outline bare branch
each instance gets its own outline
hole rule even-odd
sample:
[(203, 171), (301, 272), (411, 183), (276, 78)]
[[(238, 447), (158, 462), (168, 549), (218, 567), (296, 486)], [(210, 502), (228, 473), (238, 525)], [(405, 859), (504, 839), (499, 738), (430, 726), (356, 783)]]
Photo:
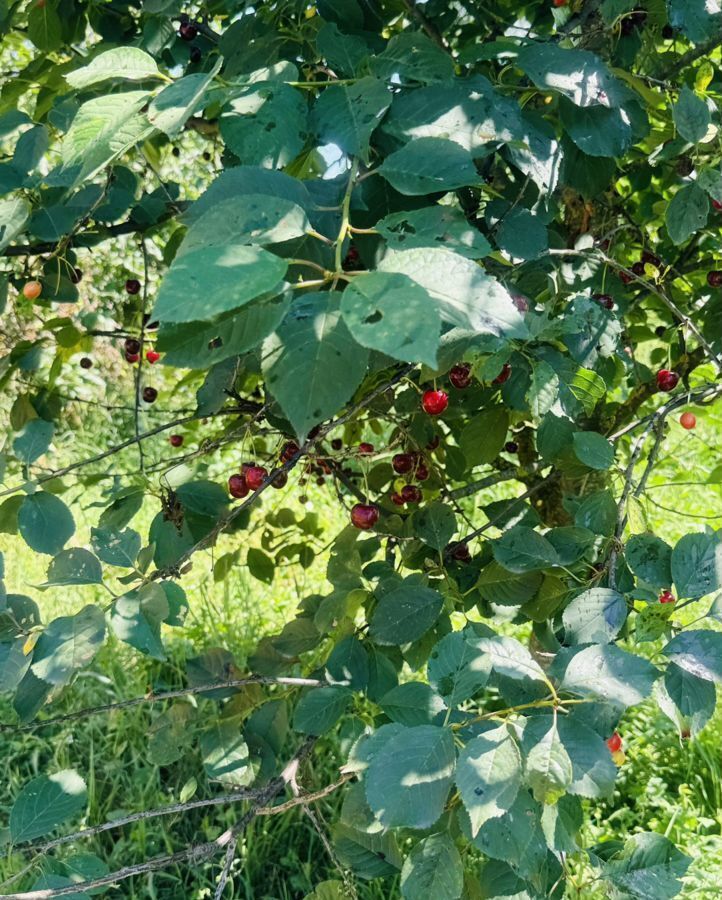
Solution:
[(225, 689), (235, 688), (253, 684), (282, 685), (297, 687), (320, 687), (326, 683), (316, 679), (293, 677), (275, 677), (259, 675), (219, 682), (155, 693), (151, 691), (144, 696), (99, 706), (86, 708), (67, 714), (18, 726), (10, 723), (0, 723), (0, 733), (32, 731), (44, 727), (76, 720), (97, 714), (132, 708), (136, 706)]

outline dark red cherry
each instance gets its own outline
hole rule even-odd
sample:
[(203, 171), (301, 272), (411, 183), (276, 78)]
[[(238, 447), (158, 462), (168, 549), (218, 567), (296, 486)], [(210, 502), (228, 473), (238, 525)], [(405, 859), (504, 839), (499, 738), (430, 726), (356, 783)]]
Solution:
[(245, 477), (241, 474), (232, 474), (228, 480), (228, 488), (229, 492), (234, 498), (241, 499), (245, 497), (249, 494), (250, 490)]
[(351, 521), (354, 526), (361, 530), (368, 530), (374, 527), (379, 518), (379, 510), (374, 504), (369, 504), (357, 503), (352, 507), (350, 515)]
[(463, 363), (453, 366), (449, 373), (449, 380), (454, 387), (458, 389), (465, 389), (469, 387), (472, 380), (470, 364)]
[(142, 394), (143, 399), (146, 403), (150, 404), (154, 403), (158, 395), (158, 391), (154, 387), (148, 386), (143, 389)]
[(447, 409), (449, 400), (448, 395), (445, 391), (429, 389), (423, 393), (422, 400), (422, 409), (429, 415), (435, 416), (440, 415)]
[(135, 295), (139, 293), (141, 288), (140, 282), (136, 279), (128, 279), (125, 284), (125, 289), (128, 294)]
[(245, 477), (249, 488), (254, 491), (258, 490), (268, 475), (267, 469), (262, 466), (252, 465), (248, 467), (245, 473)]
[(680, 378), (679, 374), (673, 371), (665, 369), (661, 369), (656, 376), (656, 380), (659, 390), (666, 392), (672, 391), (677, 385)]
[(392, 458), (392, 467), (397, 474), (406, 474), (412, 471), (415, 463), (415, 459), (413, 455), (408, 453), (397, 453)]

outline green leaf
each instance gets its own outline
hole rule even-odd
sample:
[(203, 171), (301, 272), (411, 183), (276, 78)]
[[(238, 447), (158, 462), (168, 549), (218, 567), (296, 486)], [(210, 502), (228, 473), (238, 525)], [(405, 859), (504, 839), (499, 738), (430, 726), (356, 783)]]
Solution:
[(150, 78), (155, 78), (159, 76), (159, 71), (155, 60), (146, 52), (136, 47), (125, 46), (111, 49), (97, 55), (88, 65), (65, 74), (65, 78), (69, 85), (76, 89), (83, 89), (111, 78), (119, 78), (131, 81), (140, 81)]
[(36, 169), (49, 147), (49, 136), (47, 128), (43, 126), (35, 126), (22, 134), (18, 140), (14, 150), (12, 164), (19, 172), (26, 174)]
[(13, 442), (13, 451), (19, 460), (27, 464), (33, 463), (47, 451), (54, 435), (55, 427), (54, 423), (38, 418), (29, 421)]
[(24, 498), (18, 512), (18, 528), (21, 535), (30, 548), (39, 553), (56, 555), (75, 532), (75, 524), (71, 513), (67, 506), (56, 496), (47, 492), (41, 491)]
[(156, 583), (149, 583), (120, 597), (114, 602), (111, 614), (110, 624), (117, 637), (143, 653), (155, 659), (162, 660), (166, 658), (160, 634), (162, 622), (166, 619), (169, 613), (168, 600), (162, 587)]
[(436, 368), (441, 323), (436, 305), (426, 290), (406, 276), (398, 273), (372, 272), (356, 277), (346, 288), (341, 297), (341, 312), (346, 325), (356, 341), (362, 346), (404, 361), (423, 363), (432, 368)]
[(572, 764), (572, 777), (567, 789), (569, 793), (589, 798), (597, 798), (611, 796), (618, 771), (605, 742), (596, 731), (584, 724), (569, 717), (559, 717), (557, 724), (560, 739)]
[(692, 143), (699, 143), (706, 135), (711, 121), (710, 112), (706, 103), (685, 85), (680, 92), (677, 101), (672, 108), (673, 118), (677, 130), (684, 139)]
[(479, 651), (489, 655), (492, 668), (498, 674), (514, 680), (529, 679), (546, 683), (547, 679), (542, 669), (532, 656), (528, 649), (515, 639), (510, 637), (497, 636), (476, 638), (476, 645)]
[(141, 537), (134, 529), (118, 530), (92, 528), (91, 533), (92, 545), (99, 559), (110, 565), (129, 568), (134, 566), (141, 547)]
[(597, 404), (606, 394), (606, 384), (603, 378), (591, 369), (579, 368), (568, 385), (570, 392), (582, 405), (587, 415), (591, 415)]
[(162, 321), (172, 323), (202, 321), (207, 322), (231, 310), (235, 310), (264, 293), (271, 291), (278, 286), (287, 269), (287, 261), (260, 248), (235, 244), (225, 244), (193, 250), (176, 259), (166, 275), (158, 292), (152, 315)]
[(617, 519), (617, 506), (614, 499), (609, 490), (602, 490), (589, 495), (585, 498), (576, 511), (574, 517), (575, 525), (588, 529), (597, 534), (611, 536), (615, 530)]
[(573, 779), (572, 763), (560, 737), (557, 725), (557, 715), (552, 716), (543, 716), (527, 719), (522, 738), (522, 746), (525, 756), (525, 776), (535, 798), (540, 802), (546, 804), (553, 804), (567, 791)]
[(290, 306), (290, 294), (264, 299), (260, 299), (249, 303), (240, 309), (219, 317), (212, 322), (166, 323), (160, 323), (156, 345), (157, 350), (163, 353), (163, 364), (171, 366), (199, 369), (205, 369), (253, 349), (277, 328), (286, 315)]
[(699, 598), (722, 588), (722, 540), (715, 534), (698, 534), (685, 534), (674, 547), (671, 558), (671, 568), (672, 576), (679, 598)]
[(495, 239), (498, 247), (514, 259), (527, 260), (532, 260), (541, 256), (548, 250), (549, 244), (547, 228), (541, 219), (529, 210), (522, 207), (516, 207), (507, 211), (500, 217)]
[(442, 833), (428, 836), (415, 846), (405, 861), (402, 869), (400, 886), (402, 896), (407, 900), (427, 900), (432, 897), (436, 900), (458, 900), (462, 893), (464, 872), (461, 857), (449, 834)]
[(10, 836), (13, 843), (28, 841), (47, 835), (68, 819), (78, 813), (85, 807), (87, 800), (86, 783), (75, 770), (64, 770), (50, 775), (42, 775), (27, 783), (23, 788), (11, 807), (9, 824)]
[(148, 112), (148, 121), (171, 138), (180, 133), (186, 122), (201, 104), (205, 92), (220, 68), (220, 59), (210, 72), (190, 74), (167, 86), (151, 102)]
[(634, 835), (627, 840), (621, 853), (605, 864), (602, 870), (602, 877), (612, 883), (616, 889), (637, 900), (671, 900), (679, 894), (682, 889), (682, 883), (679, 879), (685, 874), (691, 862), (690, 858), (677, 849), (669, 839), (660, 834), (643, 832)]
[(505, 444), (508, 432), (510, 419), (508, 409), (502, 405), (496, 405), (477, 412), (462, 429), (459, 438), (459, 445), (470, 467), (490, 463), (495, 459)]
[(567, 134), (580, 150), (590, 157), (596, 158), (601, 157), (610, 158), (623, 156), (634, 140), (634, 133), (628, 110), (603, 106), (581, 108), (563, 99), (560, 103), (561, 122)]
[(372, 639), (377, 643), (383, 645), (401, 645), (418, 640), (436, 623), (443, 606), (443, 598), (438, 592), (426, 586), (414, 576), (409, 576), (397, 586), (390, 589), (381, 596), (371, 618), (369, 632)]
[[(453, 737), (450, 730), (430, 725), (423, 725), (403, 729), (392, 736), (372, 758), (364, 777), (367, 802), (384, 827), (428, 828), (436, 822), (444, 808), (454, 773), (455, 757)], [(378, 733), (382, 733), (387, 726), (382, 726)]]
[(706, 630), (691, 630), (679, 633), (665, 646), (663, 651), (676, 665), (693, 675), (706, 680), (722, 683), (722, 633)]
[(382, 52), (373, 57), (370, 62), (372, 72), (380, 78), (400, 80), (402, 82), (419, 82), (423, 83), (446, 82), (454, 76), (454, 64), (451, 56), (433, 42), (422, 31), (403, 31), (394, 35)]
[(446, 192), (468, 185), (476, 185), (480, 178), (469, 151), (452, 140), (433, 137), (425, 137), (411, 141), (395, 152), (386, 157), (378, 171), (396, 190), (405, 195), (425, 195), (440, 191)]
[(62, 166), (55, 176), (51, 175), (49, 179), (70, 187), (89, 179), (152, 131), (145, 117), (138, 113), (148, 100), (148, 94), (142, 90), (106, 95), (86, 101), (79, 109), (64, 137), (61, 148)]
[(504, 725), (491, 729), (469, 741), (460, 754), (456, 774), (456, 783), (469, 818), (472, 838), (486, 822), (499, 817), (512, 807), (521, 785), (522, 767), (520, 751), (508, 728)]
[(504, 533), (502, 537), (493, 542), (493, 548), (494, 557), (504, 568), (513, 573), (520, 574), (552, 567), (558, 564), (558, 555), (552, 544), (543, 536), (527, 526), (517, 525)]
[(143, 501), (143, 491), (132, 489), (124, 492), (118, 497), (101, 513), (98, 524), (100, 529), (120, 530), (124, 528), (141, 508)]
[(240, 717), (219, 719), (201, 734), (200, 742), (203, 764), (208, 779), (230, 787), (242, 787), (251, 784), (254, 776), (248, 748), (242, 734)]
[(301, 237), (309, 231), (311, 227), (305, 211), (297, 204), (285, 198), (249, 193), (233, 199), (223, 200), (210, 208), (193, 222), (178, 251), (176, 259), (191, 251), (212, 246), (235, 244), (270, 245)]
[(539, 419), (548, 412), (554, 404), (558, 396), (560, 382), (559, 377), (550, 364), (545, 361), (535, 361), (532, 367), (529, 386), (526, 395), (526, 399), (529, 405), (532, 416)]
[(718, 4), (707, 0), (667, 0), (668, 15), (670, 24), (676, 29), (681, 30), (686, 37), (694, 43), (701, 43), (716, 35), (722, 26), (722, 13)]
[(0, 690), (7, 693), (14, 692), (22, 680), (29, 668), (32, 659), (31, 655), (25, 652), (26, 637), (21, 636), (11, 643), (7, 642), (0, 643)]
[(613, 465), (615, 453), (613, 445), (602, 435), (596, 432), (588, 431), (574, 432), (573, 440), (574, 453), (581, 462), (589, 468), (597, 470), (607, 470)]
[(368, 654), (363, 644), (356, 637), (350, 636), (341, 641), (335, 646), (326, 663), (326, 678), (330, 684), (337, 686), (348, 687), (356, 691), (366, 690), (369, 679), (369, 661)]
[(258, 580), (268, 584), (272, 583), (275, 572), (275, 563), (270, 557), (261, 550), (257, 548), (249, 548), (246, 560), (250, 574)]
[(625, 553), (626, 562), (637, 577), (647, 582), (655, 589), (669, 588), (672, 583), (672, 572), (671, 568), (672, 548), (660, 538), (650, 532), (637, 535), (633, 535), (626, 544)]
[(102, 645), (105, 637), (105, 617), (101, 608), (94, 605), (88, 605), (75, 615), (58, 618), (49, 623), (37, 642), (33, 656), (32, 671), (36, 677), (48, 683), (58, 685), (67, 683), (75, 672), (89, 663)]
[(27, 36), (37, 49), (46, 53), (58, 50), (63, 46), (62, 23), (54, 2), (47, 2), (41, 5), (34, 4), (27, 15)]
[(311, 689), (302, 695), (295, 709), (293, 719), (293, 729), (306, 734), (321, 735), (330, 730), (342, 716), (352, 699), (351, 691), (341, 687), (329, 686)]
[(268, 167), (281, 168), (289, 164), (302, 150), (308, 137), (307, 106), (302, 92), (285, 84), (266, 82), (247, 86), (224, 107), (219, 122), (221, 135), (227, 146), (244, 163)]
[(402, 858), (395, 837), (392, 833), (367, 833), (343, 823), (336, 823), (330, 827), (334, 848), (341, 864), (348, 867), (360, 877), (369, 879), (396, 874), (402, 864)]
[(149, 759), (153, 764), (163, 766), (171, 765), (181, 759), (191, 743), (193, 736), (192, 726), (196, 711), (189, 704), (177, 703), (167, 709), (153, 721), (149, 729), (148, 752)]
[(642, 701), (651, 692), (653, 685), (659, 674), (653, 665), (641, 657), (625, 652), (614, 644), (588, 646), (572, 652), (571, 657), (567, 659), (561, 685), (563, 691), (583, 696), (596, 696), (622, 706), (633, 706)]
[(262, 369), (269, 390), (278, 402), (300, 438), (304, 438), (312, 427), (337, 412), (350, 398), (362, 380), (366, 371), (368, 352), (354, 341), (340, 314), (338, 292), (319, 292), (307, 294), (297, 299), (283, 323), (265, 342), (263, 348)]
[(516, 63), (529, 77), (537, 87), (544, 91), (557, 90), (579, 107), (598, 106), (615, 106), (620, 104), (622, 97), (622, 87), (620, 82), (612, 76), (607, 67), (598, 56), (588, 51), (562, 48), (551, 42), (530, 43), (519, 54)]
[(396, 686), (383, 695), (378, 702), (386, 715), (393, 721), (406, 726), (433, 724), (439, 715), (445, 712), (446, 706), (440, 696), (427, 684), (421, 682), (411, 681)]
[(30, 215), (32, 207), (22, 195), (0, 200), (0, 251), (4, 250), (22, 231)]
[(541, 826), (541, 807), (531, 797), (527, 791), (521, 790), (510, 810), (500, 817), (489, 820), (481, 828), (473, 841), (474, 845), (487, 856), (496, 859), (513, 861), (515, 869), (524, 876), (535, 874), (541, 869), (547, 854), (545, 839)]
[(102, 584), (103, 577), (102, 568), (99, 561), (94, 554), (83, 548), (73, 548), (62, 551), (54, 557), (50, 563), (47, 574), (47, 585), (69, 585)]
[(680, 732), (687, 726), (692, 736), (696, 736), (711, 718), (715, 710), (717, 697), (714, 682), (699, 677), (671, 662), (666, 669), (663, 682), (658, 683), (658, 688), (663, 686), (663, 690), (659, 691), (657, 697), (661, 710), (678, 725)]
[(475, 644), (473, 633), (466, 630), (447, 634), (432, 648), (428, 662), (428, 681), (443, 698), (452, 709), (473, 696), (486, 685), (491, 669), (491, 660), (489, 656), (481, 652)]
[(706, 193), (697, 184), (687, 184), (678, 190), (667, 207), (665, 221), (668, 233), (672, 241), (679, 246), (706, 224), (709, 210), (709, 201)]
[(390, 248), (398, 250), (418, 248), (444, 248), (471, 259), (480, 259), (491, 253), (491, 247), (488, 241), (476, 228), (472, 227), (460, 211), (454, 208), (437, 204), (416, 210), (391, 213), (375, 225), (376, 230), (381, 234)]
[(526, 326), (509, 293), (497, 280), (485, 274), (481, 268), (469, 259), (445, 249), (420, 249), (389, 251), (378, 266), (379, 270), (385, 272), (397, 272), (406, 275), (426, 289), (436, 303), (442, 320), (473, 332), (511, 338), (524, 338), (527, 334)]
[(336, 144), (347, 155), (361, 157), (364, 161), (368, 160), (370, 137), (391, 104), (392, 95), (382, 81), (371, 77), (365, 77), (351, 85), (334, 85), (325, 88), (317, 100), (312, 112), (312, 123), (320, 142)]
[(342, 75), (356, 75), (361, 63), (371, 52), (366, 42), (360, 35), (352, 34), (345, 34), (339, 30), (336, 24), (332, 22), (325, 22), (319, 31), (316, 40), (316, 45), (320, 55), (324, 57), (331, 68)]
[(583, 592), (573, 599), (564, 611), (562, 616), (565, 632), (565, 641), (572, 644), (607, 643), (613, 640), (619, 633), (627, 618), (627, 606), (623, 595), (608, 588), (592, 588)]
[(566, 795), (559, 799), (556, 804), (545, 806), (542, 812), (541, 825), (549, 849), (561, 853), (576, 853), (579, 849), (577, 836), (584, 823), (584, 811), (580, 800), (576, 796)]
[(413, 533), (429, 546), (440, 552), (448, 545), (457, 528), (456, 517), (450, 506), (440, 501), (433, 501), (415, 512), (413, 518)]

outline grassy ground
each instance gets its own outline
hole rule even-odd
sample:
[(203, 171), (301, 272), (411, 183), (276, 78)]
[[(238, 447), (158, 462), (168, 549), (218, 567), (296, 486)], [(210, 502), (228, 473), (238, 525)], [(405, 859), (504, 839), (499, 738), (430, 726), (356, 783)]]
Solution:
[[(589, 805), (588, 842), (648, 829), (667, 834), (695, 860), (684, 894), (691, 897), (719, 897), (722, 875), (722, 715), (719, 711), (696, 742), (680, 741), (671, 724), (651, 701), (628, 715), (623, 728), (628, 759), (621, 771), (615, 796), (608, 802)], [(214, 556), (207, 552), (184, 581), (191, 608), (185, 627), (168, 634), (171, 658), (164, 664), (146, 660), (126, 647), (111, 642), (54, 707), (56, 713), (143, 694), (150, 684), (177, 684), (182, 678), (182, 660), (204, 648), (220, 645), (231, 650), (241, 666), (260, 636), (275, 631), (291, 616), (300, 597), (324, 586), (321, 562), (302, 572), (296, 566), (279, 570), (271, 586), (253, 580), (243, 566), (235, 567), (224, 581), (216, 583), (211, 576)], [(145, 706), (133, 710), (32, 733), (3, 735), (0, 746), (5, 775), (0, 791), (0, 825), (15, 794), (27, 780), (45, 769), (77, 768), (87, 779), (89, 790), (88, 823), (100, 822), (121, 813), (173, 803), (200, 769), (192, 753), (171, 766), (159, 767), (148, 762), (149, 727), (155, 714)], [(719, 465), (717, 445), (722, 429), (722, 409), (700, 413), (700, 428), (691, 435), (672, 422), (663, 454), (650, 484), (648, 514), (652, 527), (672, 542), (695, 525), (722, 525), (720, 485), (706, 483)], [(289, 900), (306, 896), (321, 881), (338, 875), (310, 821), (298, 812), (288, 816), (257, 819), (247, 831), (235, 866), (232, 896), (252, 900)], [(101, 836), (79, 848), (95, 853), (115, 868), (218, 836), (234, 819), (235, 811), (203, 811), (136, 825)], [(34, 594), (47, 621), (101, 597), (94, 588), (57, 589), (41, 594), (33, 587), (44, 580), (46, 562), (27, 551), (16, 537), (0, 534), (0, 548), (5, 554), (8, 589)], [(209, 897), (218, 865), (203, 864), (179, 868), (121, 883), (114, 896), (160, 900)], [(336, 747), (324, 744), (307, 776), (309, 784), (322, 785), (334, 779), (337, 768)], [(310, 491), (310, 504), (333, 533), (339, 506), (324, 493)], [(92, 494), (82, 494), (77, 543), (82, 543), (97, 515)], [(399, 897), (396, 881), (358, 885), (363, 900)], [(83, 432), (66, 452), (70, 459), (92, 450), (93, 438)], [(0, 882), (21, 867), (19, 858), (0, 857)], [(333, 796), (318, 806), (327, 822), (337, 817), (339, 801)], [(215, 555), (235, 549), (244, 537), (225, 538)], [(297, 505), (292, 487), (288, 497), (274, 494), (274, 504)], [(9, 703), (0, 695), (0, 721), (11, 719)], [(133, 525), (142, 532), (153, 514), (145, 511)], [(581, 895), (590, 898), (606, 896), (590, 883)], [(701, 612), (693, 606), (684, 611), (690, 621)], [(220, 479), (225, 462), (208, 474)]]

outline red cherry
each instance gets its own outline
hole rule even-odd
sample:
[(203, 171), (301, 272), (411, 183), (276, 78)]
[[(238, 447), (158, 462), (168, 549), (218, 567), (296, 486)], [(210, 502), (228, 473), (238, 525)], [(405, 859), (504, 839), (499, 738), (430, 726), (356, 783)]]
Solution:
[(657, 268), (659, 268), (662, 262), (660, 258), (656, 255), (648, 251), (643, 251), (641, 258), (643, 263), (647, 263)]
[(280, 458), (282, 462), (288, 462), (293, 458), (300, 449), (298, 445), (295, 441), (287, 441), (281, 449)]
[(331, 441), (331, 445), (332, 449), (336, 451), (340, 451), (343, 447), (343, 442), (341, 438), (336, 438)]
[(170, 444), (174, 447), (179, 447), (183, 445), (184, 439), (183, 435), (177, 434), (173, 434), (169, 436), (169, 440)]
[(507, 441), (504, 448), (507, 453), (513, 454), (517, 453), (519, 449), (519, 444), (513, 441)]
[(379, 518), (379, 510), (374, 504), (369, 504), (357, 503), (352, 507), (350, 515), (351, 521), (354, 526), (361, 530), (368, 530), (374, 527)]
[(722, 210), (722, 202), (713, 199), (712, 201), (712, 205), (715, 210), (720, 211)]
[(397, 474), (408, 474), (413, 468), (415, 463), (415, 459), (413, 455), (408, 453), (397, 453), (392, 458), (392, 467)]
[(402, 501), (409, 504), (418, 504), (422, 499), (423, 495), (421, 489), (414, 485), (407, 484), (402, 487), (400, 494)]
[(622, 747), (622, 739), (620, 735), (615, 731), (611, 737), (607, 739), (606, 743), (608, 747), (611, 752), (615, 752), (619, 751)]
[(147, 361), (151, 364), (155, 364), (159, 360), (161, 355), (157, 351), (153, 350), (148, 350), (146, 353), (146, 357)]
[(398, 492), (393, 492), (390, 496), (391, 501), (397, 506), (401, 506), (405, 503), (402, 497)]
[(612, 310), (614, 307), (614, 300), (610, 295), (606, 294), (594, 294), (593, 296), (596, 301), (600, 303), (605, 309)]
[(689, 412), (684, 412), (679, 419), (681, 426), (687, 430), (693, 430), (696, 426), (697, 421), (696, 417), (693, 413)]
[(245, 477), (249, 488), (254, 491), (258, 490), (268, 475), (267, 469), (262, 466), (252, 465), (248, 467), (245, 473)]
[(143, 389), (142, 394), (143, 399), (146, 403), (151, 404), (156, 400), (158, 395), (158, 391), (154, 387), (148, 386)]
[(131, 353), (125, 352), (125, 358), (128, 363), (135, 363), (139, 361), (140, 357), (139, 353)]
[(664, 604), (675, 603), (675, 598), (671, 591), (666, 589), (661, 592), (658, 599), (660, 603)]
[(645, 275), (645, 269), (643, 261), (639, 261), (634, 263), (632, 267), (632, 271), (635, 275), (640, 277)]
[(241, 474), (245, 476), (250, 468), (255, 466), (257, 464), (254, 462), (245, 462), (241, 464), (240, 470)]
[(566, 6), (568, 2), (568, 0), (553, 0), (553, 3), (554, 7), (559, 8)]
[(422, 462), (417, 464), (414, 474), (414, 477), (419, 481), (426, 481), (429, 477), (429, 470), (427, 466)]
[(709, 286), (714, 287), (718, 287), (722, 286), (722, 271), (718, 270), (712, 270), (707, 273), (707, 282)]
[(467, 562), (471, 560), (471, 554), (467, 544), (462, 541), (452, 544), (447, 547), (447, 553), (454, 559), (460, 562)]
[(449, 373), (449, 380), (454, 387), (458, 389), (465, 389), (469, 387), (472, 379), (471, 374), (471, 366), (465, 362), (452, 367)]
[(374, 447), (372, 443), (366, 442), (361, 442), (358, 446), (358, 453), (361, 455), (372, 455), (374, 452)]
[(448, 394), (442, 390), (433, 390), (431, 389), (424, 392), (422, 398), (422, 409), (429, 415), (436, 416), (442, 414), (448, 406)]
[(624, 271), (619, 271), (618, 275), (623, 284), (627, 285), (633, 280), (633, 276)]
[(241, 499), (247, 496), (250, 491), (246, 478), (240, 474), (232, 474), (228, 480), (228, 488), (229, 492), (234, 498)]
[(516, 293), (511, 293), (510, 295), (513, 303), (517, 310), (523, 313), (527, 312), (529, 309), (529, 303), (528, 298), (520, 294)]
[(188, 22), (180, 24), (178, 34), (181, 39), (188, 42), (192, 41), (197, 37), (198, 31), (194, 25)]
[(93, 365), (93, 360), (89, 357), (81, 357), (79, 365), (84, 369), (90, 369)]
[(493, 379), (492, 383), (497, 385), (505, 383), (509, 378), (511, 374), (512, 368), (509, 363), (505, 363), (503, 366), (501, 371), (497, 377)]
[(127, 338), (124, 342), (124, 349), (127, 354), (139, 354), (141, 347), (140, 342), (133, 338)]
[(680, 377), (678, 373), (666, 369), (662, 369), (657, 373), (656, 378), (657, 386), (660, 391), (669, 392), (673, 390), (677, 386)]
[(139, 293), (141, 288), (140, 282), (136, 279), (128, 279), (125, 284), (125, 289), (128, 294), (135, 295)]
[(281, 471), (274, 477), (271, 483), (271, 486), (276, 489), (280, 489), (286, 486), (288, 479), (288, 473), (284, 471)]

